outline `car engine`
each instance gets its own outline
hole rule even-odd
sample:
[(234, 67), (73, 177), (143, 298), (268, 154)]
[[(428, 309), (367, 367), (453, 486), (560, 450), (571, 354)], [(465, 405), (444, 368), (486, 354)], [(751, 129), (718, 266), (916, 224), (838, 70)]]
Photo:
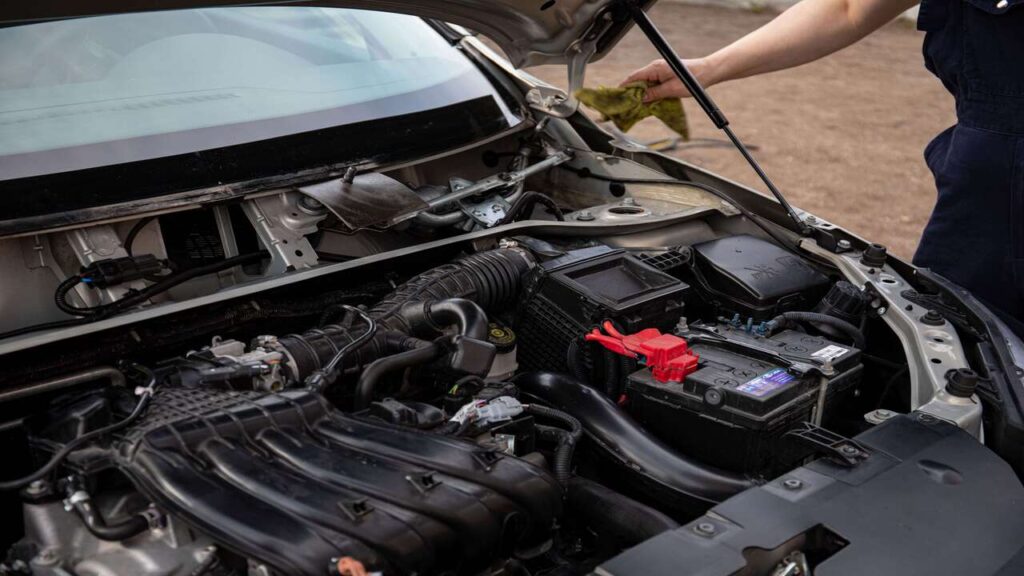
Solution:
[(238, 330), (237, 310), (207, 311), (206, 324), (229, 332), (176, 355), (131, 359), (118, 365), (93, 367), (42, 384), (57, 389), (72, 381), (94, 384), (56, 397), (23, 421), (28, 451), (18, 469), (39, 470), (16, 486), (25, 527), (2, 567), (9, 574), (568, 574), (588, 572), (617, 553), (702, 514), (715, 504), (769, 480), (821, 453), (822, 435), (863, 431), (865, 407), (886, 404), (888, 391), (863, 394), (860, 383), (873, 369), (865, 328), (872, 322), (870, 296), (825, 268), (760, 237), (737, 233), (661, 250), (636, 250), (600, 242), (516, 237), (412, 273), (386, 292), (379, 281), (349, 287), (344, 303), (306, 295), (313, 308), (282, 323), (258, 322), (260, 331)]

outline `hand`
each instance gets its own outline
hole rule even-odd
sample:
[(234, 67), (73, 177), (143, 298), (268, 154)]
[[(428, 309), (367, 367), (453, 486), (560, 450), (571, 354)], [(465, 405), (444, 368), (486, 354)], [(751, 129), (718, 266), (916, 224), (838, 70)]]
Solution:
[[(649, 86), (646, 92), (644, 102), (650, 102), (663, 99), (689, 97), (690, 93), (663, 59), (658, 59), (630, 74), (620, 85), (641, 81), (647, 82)], [(706, 60), (702, 58), (684, 60), (684, 64), (704, 87), (710, 86), (709, 75), (710, 68)]]

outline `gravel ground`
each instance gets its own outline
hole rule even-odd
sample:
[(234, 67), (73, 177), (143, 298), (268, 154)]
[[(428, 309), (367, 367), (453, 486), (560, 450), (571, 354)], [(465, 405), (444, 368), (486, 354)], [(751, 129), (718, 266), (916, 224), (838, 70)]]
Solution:
[[(910, 258), (934, 202), (935, 186), (921, 154), (926, 144), (934, 135), (955, 122), (953, 99), (923, 66), (921, 52), (922, 35), (909, 22), (897, 22), (830, 58), (792, 70), (716, 86), (710, 91), (742, 140), (757, 148), (755, 155), (792, 203), (874, 241), (888, 244), (894, 253)], [(681, 55), (691, 57), (707, 54), (769, 21), (773, 14), (662, 2), (650, 14)], [(616, 84), (629, 72), (657, 56), (637, 30), (633, 30), (610, 55), (588, 67), (587, 85)], [(686, 147), (672, 154), (725, 176), (762, 189), (752, 172), (735, 150), (724, 147)], [(720, 138), (719, 134), (691, 100), (685, 103), (694, 138)], [(647, 119), (630, 133), (640, 141), (650, 141), (671, 135), (654, 119)], [(529, 71), (553, 84), (565, 86), (565, 68), (540, 66)]]

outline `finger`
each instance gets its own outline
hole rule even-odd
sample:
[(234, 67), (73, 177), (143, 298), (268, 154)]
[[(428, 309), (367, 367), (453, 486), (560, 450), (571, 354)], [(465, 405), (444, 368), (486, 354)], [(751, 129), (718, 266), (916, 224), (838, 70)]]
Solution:
[(677, 80), (648, 87), (645, 93), (643, 102), (648, 103), (668, 98), (679, 97), (680, 93), (681, 83)]
[(619, 87), (632, 83), (640, 81), (649, 82), (654, 82), (658, 81), (658, 76), (653, 63), (636, 70), (629, 75), (620, 83)]

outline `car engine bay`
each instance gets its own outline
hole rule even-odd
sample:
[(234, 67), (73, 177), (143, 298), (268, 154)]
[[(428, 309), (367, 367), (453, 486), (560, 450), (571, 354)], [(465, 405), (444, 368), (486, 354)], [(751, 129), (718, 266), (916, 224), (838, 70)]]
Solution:
[[(550, 144), (542, 121), (528, 139), (510, 138), (439, 160), (377, 173), (347, 172), (328, 182), (245, 197), (244, 201), (0, 240), (0, 250), (26, 264), (6, 268), (17, 311), (4, 318), (9, 362), (0, 396), (8, 464), (0, 500), (6, 517), (21, 516), (24, 527), (4, 526), (8, 552), (0, 574), (77, 575), (148, 574), (498, 574), (660, 573), (619, 554), (687, 527), (695, 538), (711, 538), (728, 522), (715, 508), (765, 490), (800, 490), (823, 466), (842, 471), (879, 465), (904, 470), (863, 436), (928, 427), (937, 442), (977, 443), (982, 435), (978, 385), (953, 323), (924, 305), (876, 244), (825, 251), (808, 240), (795, 242), (708, 183), (670, 179), (651, 166), (622, 157)], [(707, 574), (805, 574), (849, 545), (855, 532), (817, 524), (801, 527), (729, 570)], [(82, 331), (54, 341), (45, 339), (49, 327)], [(936, 463), (927, 473), (949, 482), (952, 474)], [(992, 457), (990, 478), (1006, 475)]]

